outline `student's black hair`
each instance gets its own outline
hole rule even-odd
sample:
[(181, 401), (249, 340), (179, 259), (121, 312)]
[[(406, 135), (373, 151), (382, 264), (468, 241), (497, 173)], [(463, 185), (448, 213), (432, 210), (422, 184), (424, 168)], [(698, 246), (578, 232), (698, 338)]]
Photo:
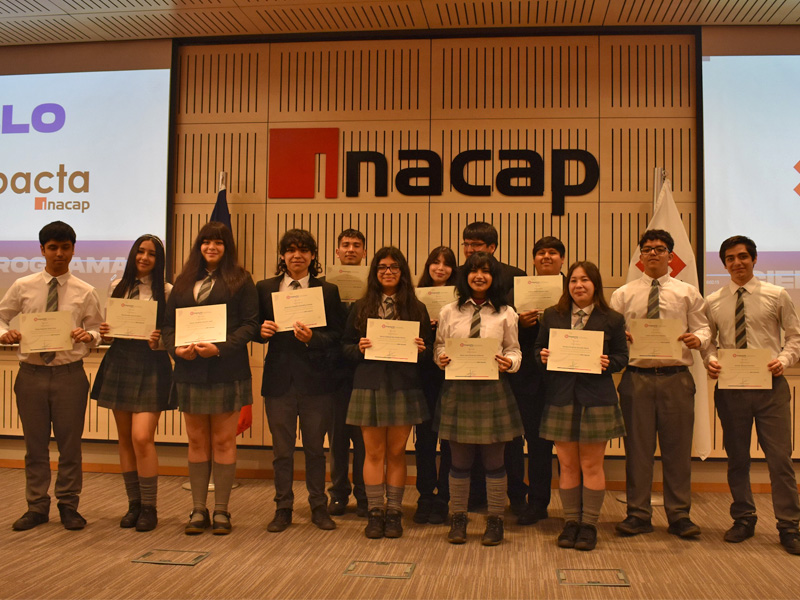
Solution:
[(176, 279), (174, 285), (174, 292), (181, 293), (191, 289), (197, 281), (206, 277), (206, 263), (201, 252), (201, 246), (204, 241), (218, 240), (222, 241), (225, 249), (217, 269), (217, 281), (222, 280), (227, 288), (229, 294), (233, 295), (251, 275), (238, 264), (238, 256), (235, 241), (232, 233), (227, 226), (219, 222), (211, 221), (202, 227), (195, 240), (181, 272)]
[(74, 229), (69, 225), (61, 221), (54, 221), (44, 226), (39, 233), (40, 246), (44, 246), (47, 242), (52, 241), (60, 242), (69, 241), (74, 245), (76, 241), (76, 235)]
[(472, 296), (472, 290), (468, 283), (468, 275), (477, 269), (488, 267), (492, 282), (486, 295), (486, 299), (491, 302), (496, 312), (501, 308), (507, 305), (506, 295), (503, 291), (501, 283), (502, 274), (500, 264), (491, 253), (480, 251), (472, 254), (458, 270), (458, 277), (456, 283), (456, 289), (458, 297), (457, 303), (460, 309)]
[(378, 266), (381, 260), (388, 257), (392, 258), (400, 266), (400, 277), (397, 290), (394, 296), (394, 305), (397, 318), (402, 320), (421, 321), (423, 314), (419, 302), (416, 297), (409, 267), (405, 257), (397, 247), (383, 247), (377, 251), (371, 262), (367, 282), (367, 289), (359, 308), (355, 321), (356, 327), (362, 334), (366, 335), (366, 324), (368, 318), (378, 318), (380, 307), (382, 303), (383, 288), (377, 276)]
[(641, 249), (647, 241), (661, 241), (666, 245), (669, 253), (672, 253), (674, 246), (674, 241), (669, 232), (659, 229), (647, 229), (639, 240), (639, 248)]
[(443, 257), (445, 265), (449, 266), (452, 270), (450, 276), (444, 285), (455, 285), (457, 277), (457, 262), (453, 250), (446, 246), (439, 246), (431, 251), (423, 269), (423, 272), (418, 283), (418, 287), (430, 287), (435, 284), (430, 274), (430, 266), (434, 263), (438, 261), (439, 257)]
[(470, 239), (483, 241), (486, 245), (493, 245), (497, 246), (498, 242), (498, 233), (495, 227), (489, 223), (481, 221), (477, 221), (467, 225), (464, 229), (462, 235), (462, 240)]
[(555, 249), (560, 255), (563, 260), (566, 250), (564, 244), (559, 238), (552, 236), (546, 236), (541, 238), (534, 244), (532, 253), (534, 258), (538, 252), (543, 249)]
[(318, 249), (316, 241), (311, 233), (305, 230), (299, 229), (290, 229), (285, 232), (280, 241), (278, 250), (279, 258), (276, 271), (276, 275), (284, 274), (288, 273), (288, 269), (283, 257), (292, 245), (303, 251), (310, 251), (314, 255), (308, 269), (310, 275), (316, 277), (321, 271), (321, 266), (318, 260)]
[(593, 301), (595, 308), (607, 313), (610, 309), (604, 295), (602, 280), (600, 272), (597, 266), (593, 263), (589, 261), (577, 261), (570, 266), (567, 273), (564, 291), (556, 306), (556, 310), (563, 315), (570, 314), (573, 301), (569, 291), (569, 282), (574, 272), (578, 268), (582, 268), (585, 272), (592, 283), (594, 287)]
[(754, 261), (757, 257), (757, 250), (755, 242), (751, 239), (745, 236), (737, 235), (728, 238), (722, 242), (719, 252), (719, 256), (724, 266), (725, 262), (725, 255), (728, 249), (740, 244), (744, 245), (748, 253)]
[(340, 245), (343, 238), (352, 238), (360, 240), (365, 247), (366, 245), (366, 240), (364, 234), (360, 231), (353, 228), (349, 228), (344, 230), (338, 235), (337, 240), (337, 247)]
[(160, 329), (162, 322), (166, 303), (165, 286), (165, 266), (166, 262), (164, 244), (156, 235), (146, 234), (141, 236), (135, 241), (130, 250), (124, 271), (119, 283), (112, 293), (112, 297), (119, 298), (125, 298), (137, 279), (136, 257), (140, 246), (144, 241), (151, 241), (155, 248), (155, 264), (151, 274), (152, 298), (158, 302), (156, 328)]

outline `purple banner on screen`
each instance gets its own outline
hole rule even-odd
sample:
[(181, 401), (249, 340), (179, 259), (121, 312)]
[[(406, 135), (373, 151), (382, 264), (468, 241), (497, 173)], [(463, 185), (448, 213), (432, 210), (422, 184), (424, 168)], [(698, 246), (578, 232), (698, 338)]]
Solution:
[[(759, 251), (754, 271), (755, 278), (786, 288), (796, 307), (800, 307), (800, 252), (795, 251), (779, 252)], [(730, 277), (719, 258), (719, 254), (715, 252), (706, 252), (706, 267), (705, 290), (706, 295), (730, 283)]]

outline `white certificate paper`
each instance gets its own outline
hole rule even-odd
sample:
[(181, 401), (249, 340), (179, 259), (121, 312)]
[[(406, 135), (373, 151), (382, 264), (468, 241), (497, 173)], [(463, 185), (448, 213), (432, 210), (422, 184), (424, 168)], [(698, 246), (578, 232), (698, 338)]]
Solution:
[(603, 332), (590, 330), (560, 329), (550, 329), (549, 346), (550, 353), (547, 364), (547, 371), (553, 371), (601, 374), (600, 358), (603, 352)]
[(678, 319), (630, 319), (628, 323), (630, 333), (633, 340), (629, 350), (630, 359), (638, 358), (649, 359), (682, 359), (682, 342), (677, 339), (685, 332), (684, 325)]
[(541, 276), (519, 276), (514, 278), (514, 301), (517, 312), (521, 313), (533, 310), (541, 311), (558, 303), (563, 293), (563, 279), (561, 275), (545, 275)]
[(499, 380), (498, 364), (494, 356), (500, 352), (500, 345), (499, 340), (492, 338), (446, 338), (445, 343), (445, 354), (452, 360), (445, 368), (445, 380)]
[(365, 359), (370, 360), (417, 363), (419, 350), (414, 340), (420, 336), (420, 322), (412, 321), (377, 319), (369, 318), (367, 322), (366, 338), (371, 341), (372, 347), (365, 349)]
[(770, 351), (766, 349), (718, 349), (718, 361), (722, 369), (719, 376), (718, 383), (718, 389), (772, 389), (772, 373), (766, 368), (771, 359)]
[(56, 311), (52, 312), (30, 313), (20, 313), (19, 320), (21, 337), (20, 344), (20, 352), (24, 354), (42, 352), (69, 350), (73, 349), (73, 341), (70, 334), (73, 329), (72, 314), (68, 311)]
[(354, 302), (362, 298), (365, 294), (367, 287), (367, 278), (369, 271), (369, 267), (361, 265), (327, 265), (325, 268), (325, 278), (327, 282), (335, 284), (339, 288), (340, 299), (344, 302)]
[(436, 287), (421, 287), (414, 289), (418, 299), (425, 304), (428, 311), (429, 317), (433, 320), (437, 320), (442, 307), (456, 300), (456, 291), (455, 286), (440, 286)]
[(227, 335), (227, 308), (225, 304), (216, 304), (182, 308), (176, 309), (175, 326), (175, 347), (189, 345), (193, 343), (204, 342), (210, 343), (225, 342)]
[(318, 286), (304, 289), (279, 291), (272, 293), (274, 319), (278, 326), (278, 331), (291, 331), (295, 322), (299, 322), (309, 328), (322, 327), (327, 325), (322, 287)]
[(109, 337), (145, 340), (149, 339), (151, 334), (156, 328), (156, 323), (158, 303), (150, 300), (126, 299), (112, 297), (107, 299), (106, 314), (106, 321), (110, 328)]

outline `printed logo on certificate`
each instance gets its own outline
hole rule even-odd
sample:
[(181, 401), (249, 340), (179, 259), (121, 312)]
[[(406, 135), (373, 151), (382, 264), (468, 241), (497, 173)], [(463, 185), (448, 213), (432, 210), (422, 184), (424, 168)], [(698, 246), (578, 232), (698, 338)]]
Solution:
[(365, 360), (381, 360), (385, 361), (417, 363), (419, 351), (414, 339), (420, 336), (420, 323), (415, 321), (375, 319), (369, 318), (367, 322), (366, 338), (370, 340), (372, 346), (366, 349), (364, 354)]
[(550, 329), (549, 346), (550, 353), (547, 364), (547, 371), (553, 371), (598, 374), (602, 372), (600, 361), (603, 351), (603, 331), (567, 329)]
[(278, 331), (293, 331), (294, 323), (299, 322), (309, 328), (322, 327), (327, 325), (322, 287), (317, 286), (295, 290), (286, 290), (272, 293), (274, 319), (278, 327)]
[(73, 347), (73, 341), (71, 337), (71, 332), (73, 328), (72, 315), (70, 311), (55, 311), (53, 312), (29, 313), (20, 313), (19, 320), (21, 337), (20, 344), (20, 352), (24, 354), (43, 352), (71, 350)]
[(769, 349), (718, 349), (718, 362), (722, 368), (717, 383), (719, 389), (732, 389), (745, 390), (772, 389), (773, 375), (766, 366), (772, 359)]

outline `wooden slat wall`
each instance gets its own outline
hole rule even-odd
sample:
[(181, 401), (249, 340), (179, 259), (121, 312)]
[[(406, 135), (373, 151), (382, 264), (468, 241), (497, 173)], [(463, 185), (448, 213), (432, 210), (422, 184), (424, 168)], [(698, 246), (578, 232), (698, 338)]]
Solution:
[[(676, 201), (693, 245), (697, 236), (697, 86), (694, 37), (649, 35), (294, 43), (185, 47), (180, 50), (172, 254), (172, 268), (179, 271), (194, 236), (212, 211), (219, 170), (228, 171), (229, 202), (241, 260), (257, 280), (274, 274), (278, 238), (290, 227), (308, 228), (318, 239), (322, 264), (333, 261), (336, 237), (343, 228), (354, 226), (366, 234), (369, 255), (386, 243), (400, 246), (417, 274), (431, 248), (444, 243), (458, 249), (463, 225), (478, 219), (493, 222), (501, 235), (497, 257), (532, 272), (531, 247), (537, 238), (551, 234), (562, 238), (567, 248), (567, 263), (584, 258), (599, 263), (608, 294), (624, 282), (631, 253), (651, 217), (653, 167), (665, 167), (672, 181)], [(326, 157), (317, 157), (315, 198), (295, 200), (268, 197), (270, 128), (339, 128), (338, 198), (324, 197)], [(550, 151), (566, 147), (586, 149), (597, 157), (601, 170), (600, 184), (589, 195), (567, 199), (565, 215), (551, 216)], [(498, 150), (519, 148), (535, 149), (545, 160), (546, 196), (532, 198), (504, 197), (495, 188), (496, 174), (510, 163), (498, 159)], [(443, 158), (443, 195), (408, 198), (395, 190), (394, 175), (407, 165), (396, 158), (398, 149), (433, 149)], [(362, 167), (359, 197), (345, 196), (344, 154), (350, 150), (377, 150), (388, 156), (389, 186), (387, 198), (374, 197), (374, 170)], [(468, 183), (490, 185), (490, 197), (463, 197), (451, 187), (449, 168), (451, 158), (465, 149), (489, 149), (493, 159), (469, 164), (465, 174)], [(254, 426), (241, 443), (259, 445), (270, 443), (259, 393), (264, 347), (251, 348), (255, 395)], [(11, 388), (15, 372), (11, 351), (3, 351), (1, 433), (20, 434)], [(89, 405), (86, 438), (114, 438), (116, 431), (106, 412)], [(475, 3), (435, 2), (443, 20), (476, 18)], [(162, 416), (157, 439), (163, 441), (184, 441), (179, 413)], [(583, 21), (597, 19), (588, 3), (567, 1), (561, 9), (586, 12)], [(719, 424), (714, 414), (713, 456), (724, 457)], [(570, 184), (583, 180), (583, 169), (572, 164), (566, 173)], [(632, 8), (618, 18), (648, 19)], [(789, 377), (794, 397), (800, 378)], [(274, 27), (292, 29), (289, 20)], [(515, 20), (534, 17), (512, 13)], [(498, 13), (480, 19), (506, 18)], [(623, 452), (617, 442), (610, 452)], [(541, 14), (552, 21), (558, 14)]]

